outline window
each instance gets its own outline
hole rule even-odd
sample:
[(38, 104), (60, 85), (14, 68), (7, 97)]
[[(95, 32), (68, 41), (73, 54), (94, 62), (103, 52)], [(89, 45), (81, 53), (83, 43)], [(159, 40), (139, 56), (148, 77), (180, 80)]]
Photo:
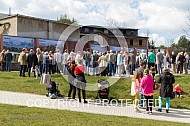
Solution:
[(133, 46), (133, 39), (130, 40), (130, 45)]
[(110, 45), (115, 45), (115, 39), (114, 38), (110, 38)]
[(142, 46), (142, 40), (139, 40), (139, 45)]
[(131, 35), (134, 35), (134, 31), (131, 31)]
[(108, 30), (104, 30), (104, 33), (107, 34), (108, 34)]
[(89, 28), (85, 28), (85, 33), (88, 33), (89, 32)]
[(94, 32), (97, 32), (97, 29), (94, 29)]

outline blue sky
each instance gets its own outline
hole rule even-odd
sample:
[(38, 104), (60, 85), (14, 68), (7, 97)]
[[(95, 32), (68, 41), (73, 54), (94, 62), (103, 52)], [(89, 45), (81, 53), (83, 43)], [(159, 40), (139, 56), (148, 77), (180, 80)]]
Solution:
[(68, 14), (70, 18), (74, 17), (78, 20), (79, 24), (86, 25), (101, 25), (105, 26), (112, 25), (116, 25), (120, 27), (135, 28), (139, 29), (139, 35), (146, 36), (147, 32), (151, 40), (155, 41), (157, 46), (161, 44), (163, 45), (167, 45), (169, 41), (174, 40), (176, 43), (181, 35), (185, 35), (185, 33), (181, 28), (188, 29), (187, 25), (186, 25), (185, 21), (187, 21), (187, 16), (190, 15), (190, 12), (188, 12), (188, 8), (190, 8), (190, 0), (103, 0), (46, 0), (42, 1), (36, 0), (0, 0), (1, 9), (0, 7), (0, 13), (7, 13), (10, 6), (13, 14), (20, 14), (43, 18), (56, 20), (61, 14)]

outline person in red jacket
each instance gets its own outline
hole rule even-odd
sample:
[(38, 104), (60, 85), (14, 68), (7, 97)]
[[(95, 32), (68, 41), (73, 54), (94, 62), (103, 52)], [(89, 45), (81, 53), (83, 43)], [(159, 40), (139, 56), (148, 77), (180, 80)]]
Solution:
[(180, 84), (178, 84), (174, 87), (173, 92), (175, 92), (175, 95), (178, 97), (182, 97), (182, 90), (180, 86)]

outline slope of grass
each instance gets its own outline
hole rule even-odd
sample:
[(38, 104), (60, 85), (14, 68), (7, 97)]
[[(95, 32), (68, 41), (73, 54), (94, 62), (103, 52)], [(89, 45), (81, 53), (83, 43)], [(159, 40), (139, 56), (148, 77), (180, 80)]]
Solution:
[[(18, 72), (7, 73), (5, 72), (0, 72), (0, 90), (10, 91), (17, 92), (21, 92), (39, 94), (44, 95), (46, 92), (45, 87), (47, 86), (44, 84), (40, 84), (40, 78), (36, 79), (32, 77), (27, 77), (23, 78), (18, 76)], [(183, 91), (183, 98), (176, 98), (171, 101), (171, 107), (180, 108), (185, 108), (190, 109), (190, 75), (177, 75), (176, 77), (175, 75), (176, 83), (177, 85), (177, 83), (181, 84)], [(129, 78), (121, 78), (114, 84), (110, 87), (110, 97), (117, 99), (127, 99), (134, 98), (130, 95), (131, 83), (131, 79)], [(68, 96), (67, 95), (69, 88), (68, 82), (64, 79), (62, 75), (52, 75), (52, 80), (57, 81), (55, 82), (63, 85), (59, 85), (59, 89), (64, 96)], [(101, 77), (97, 77), (87, 76), (86, 78), (89, 83), (93, 84), (97, 84), (98, 79), (102, 78)], [(86, 96), (87, 94), (87, 98), (95, 98), (97, 95), (97, 91), (87, 91)], [(154, 99), (158, 98), (158, 91), (160, 90), (156, 90), (155, 92)], [(111, 78), (111, 81), (114, 81), (114, 78)]]
[(101, 115), (82, 113), (78, 112), (74, 112), (63, 110), (55, 110), (36, 108), (31, 108), (19, 106), (5, 105), (0, 104), (0, 125), (3, 126), (13, 126), (11, 125), (18, 126), (161, 126), (159, 125), (166, 126), (181, 126), (190, 125), (188, 124), (176, 123), (172, 122), (168, 122), (164, 121), (164, 122), (152, 120), (138, 119), (131, 118), (125, 117), (111, 116)]

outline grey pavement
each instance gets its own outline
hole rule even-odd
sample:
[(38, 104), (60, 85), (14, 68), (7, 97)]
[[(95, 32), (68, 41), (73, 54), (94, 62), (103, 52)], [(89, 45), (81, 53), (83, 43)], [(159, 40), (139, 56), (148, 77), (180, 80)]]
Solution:
[(89, 104), (80, 103), (76, 100), (71, 100), (67, 98), (50, 99), (44, 95), (39, 95), (24, 93), (12, 92), (4, 91), (0, 91), (0, 104), (6, 104), (24, 106), (32, 107), (45, 108), (51, 109), (68, 110), (72, 111), (89, 113), (96, 114), (108, 115), (119, 116), (125, 116), (135, 118), (139, 118), (157, 120), (164, 121), (177, 122), (186, 123), (190, 123), (190, 110), (182, 109), (170, 109), (170, 113), (165, 113), (164, 109), (162, 113), (155, 111), (155, 107), (152, 115), (149, 115), (142, 113), (146, 110), (141, 110), (140, 112), (136, 113), (133, 108), (132, 104), (117, 104), (117, 102), (111, 104), (95, 102), (91, 100), (89, 100)]

